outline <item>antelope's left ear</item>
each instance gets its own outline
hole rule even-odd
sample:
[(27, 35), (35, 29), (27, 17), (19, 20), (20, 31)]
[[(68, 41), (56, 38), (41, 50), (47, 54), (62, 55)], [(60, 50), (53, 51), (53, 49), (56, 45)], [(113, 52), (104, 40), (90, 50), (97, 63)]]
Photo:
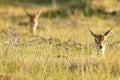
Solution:
[(92, 35), (92, 36), (96, 38), (97, 37), (99, 36), (92, 31), (92, 30), (88, 28), (88, 29)]
[(24, 10), (26, 14), (26, 15), (30, 17), (32, 15), (29, 13), (28, 12), (25, 8)]
[(109, 34), (112, 30), (112, 28), (110, 29), (104, 33), (104, 36), (108, 37)]

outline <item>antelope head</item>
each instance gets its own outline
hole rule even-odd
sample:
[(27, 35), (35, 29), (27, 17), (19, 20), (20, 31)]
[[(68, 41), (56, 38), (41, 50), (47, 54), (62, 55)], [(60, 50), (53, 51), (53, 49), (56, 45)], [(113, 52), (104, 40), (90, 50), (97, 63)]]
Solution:
[(29, 13), (25, 10), (26, 15), (29, 17), (29, 23), (30, 27), (30, 31), (34, 36), (36, 34), (36, 30), (38, 26), (39, 17), (41, 13), (41, 11), (38, 12), (34, 14), (31, 14)]
[(91, 34), (94, 38), (95, 42), (97, 45), (98, 50), (103, 54), (101, 55), (104, 55), (106, 44), (106, 43), (108, 36), (112, 29), (110, 29), (103, 34), (98, 34), (94, 33), (90, 28), (89, 30)]

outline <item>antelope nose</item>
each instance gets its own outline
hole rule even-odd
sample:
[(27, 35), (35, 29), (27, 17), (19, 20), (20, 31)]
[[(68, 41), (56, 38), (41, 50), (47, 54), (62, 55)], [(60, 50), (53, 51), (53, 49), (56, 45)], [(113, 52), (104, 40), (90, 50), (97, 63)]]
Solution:
[(102, 49), (102, 46), (100, 44), (99, 49)]

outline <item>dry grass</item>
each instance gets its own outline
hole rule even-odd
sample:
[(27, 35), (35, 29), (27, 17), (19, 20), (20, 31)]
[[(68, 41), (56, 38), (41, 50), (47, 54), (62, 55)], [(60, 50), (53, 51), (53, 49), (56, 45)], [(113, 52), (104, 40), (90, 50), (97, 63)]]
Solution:
[[(113, 31), (110, 36), (108, 40), (108, 44), (114, 43), (120, 39), (119, 35), (120, 33), (120, 28), (119, 30), (120, 25), (111, 20), (105, 20), (95, 16), (91, 17), (86, 17), (82, 15), (83, 14), (77, 16), (73, 15), (71, 15), (67, 18), (63, 19), (63, 18), (52, 18), (54, 19), (48, 18), (40, 18), (41, 23), (37, 33), (39, 37), (33, 37), (29, 34), (29, 30), (27, 26), (19, 26), (18, 23), (20, 20), (27, 21), (27, 17), (25, 17), (25, 13), (20, 9), (22, 8), (14, 8), (14, 6), (10, 12), (7, 8), (3, 8), (3, 9), (0, 13), (3, 13), (7, 11), (7, 13), (0, 16), (1, 17), (0, 22), (1, 27), (0, 29), (8, 34), (9, 34), (9, 36), (1, 32), (0, 39), (0, 72), (0, 79), (7, 80), (119, 80), (120, 78), (120, 51), (119, 53), (120, 44), (118, 43), (116, 48), (112, 48), (107, 45), (108, 46), (105, 53), (105, 58), (100, 57), (94, 54), (96, 54), (97, 53), (95, 48), (94, 41), (89, 32), (87, 28), (89, 27), (93, 29), (95, 31), (99, 33), (105, 32), (108, 28), (113, 28)], [(16, 35), (13, 35), (12, 30), (7, 31), (8, 29), (7, 27), (11, 25), (17, 31)], [(7, 44), (4, 42), (8, 41)], [(15, 12), (16, 13), (12, 14), (11, 13)], [(39, 9), (38, 6), (37, 9)], [(13, 15), (16, 14), (15, 16)]]

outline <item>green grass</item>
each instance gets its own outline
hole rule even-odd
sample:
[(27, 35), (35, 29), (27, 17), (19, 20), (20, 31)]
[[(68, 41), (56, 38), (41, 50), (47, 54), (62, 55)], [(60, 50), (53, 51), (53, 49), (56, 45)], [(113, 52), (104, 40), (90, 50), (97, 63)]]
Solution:
[[(6, 36), (5, 34), (1, 32), (0, 39), (0, 79), (7, 80), (119, 80), (120, 78), (120, 51), (119, 53), (120, 44), (117, 44), (117, 47), (115, 48), (107, 46), (105, 54), (106, 55), (104, 59), (94, 54), (98, 52), (96, 51), (93, 38), (88, 30), (88, 28), (94, 29), (93, 30), (97, 33), (103, 33), (110, 28), (113, 28), (113, 32), (109, 35), (108, 43), (112, 43), (116, 41), (119, 41), (120, 37), (119, 38), (120, 32), (120, 24), (117, 24), (114, 20), (110, 19), (104, 19), (96, 16), (88, 17), (84, 16), (82, 13), (78, 15), (68, 15), (68, 17), (64, 18), (62, 18), (58, 16), (56, 18), (42, 17), (40, 19), (40, 27), (37, 32), (38, 37), (32, 37), (27, 26), (20, 26), (18, 25), (19, 21), (28, 21), (23, 9), (20, 7), (14, 7), (10, 6), (9, 8), (3, 7), (2, 6), (1, 11), (0, 13), (4, 13), (0, 16), (0, 30), (4, 30), (3, 29), (7, 30), (7, 27), (11, 25), (15, 28), (19, 35), (18, 38), (14, 36), (10, 37)], [(37, 7), (33, 6), (29, 8), (26, 8), (32, 12), (36, 11), (32, 9), (36, 9), (37, 10), (41, 9), (44, 11), (48, 10), (51, 8), (44, 6), (40, 7), (36, 6)], [(22, 42), (21, 43), (16, 45), (14, 39), (18, 39)], [(67, 56), (67, 58), (59, 58), (56, 56), (60, 55)], [(11, 43), (6, 45), (5, 42), (12, 39), (13, 40)], [(69, 42), (65, 41), (71, 40)], [(78, 45), (73, 45), (76, 43)], [(42, 36), (43, 38), (40, 37)], [(66, 45), (65, 42), (67, 43)]]

